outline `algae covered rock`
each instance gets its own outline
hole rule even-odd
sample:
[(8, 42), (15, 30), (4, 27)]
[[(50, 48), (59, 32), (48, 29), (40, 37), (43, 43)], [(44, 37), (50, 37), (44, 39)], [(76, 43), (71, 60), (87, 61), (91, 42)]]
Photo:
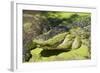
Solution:
[(39, 61), (56, 61), (56, 57), (58, 56), (51, 56), (49, 57), (41, 57), (41, 60)]
[(56, 47), (59, 48), (69, 50), (71, 49), (71, 47), (73, 40), (74, 36), (70, 34), (68, 34), (65, 38), (63, 42), (58, 46)]
[(53, 45), (57, 43), (62, 41), (68, 33), (66, 32), (64, 33), (62, 33), (57, 35), (52, 38), (47, 40), (46, 43), (49, 45)]
[(32, 50), (31, 49), (31, 53), (32, 55), (36, 54), (36, 55), (40, 54), (40, 52), (44, 49), (40, 48), (36, 48)]
[(90, 37), (90, 32), (89, 32), (83, 28), (78, 27), (70, 29), (69, 33), (70, 31), (70, 35), (71, 34), (75, 36), (80, 36), (81, 39), (85, 39)]
[(23, 62), (25, 62), (29, 61), (32, 56), (29, 51), (28, 52), (24, 52), (23, 57)]
[(57, 43), (62, 41), (68, 33), (66, 31), (65, 33), (61, 33), (47, 40), (39, 39), (35, 39), (32, 41), (38, 44), (43, 46), (47, 45), (51, 45), (51, 46), (56, 44)]
[(88, 39), (82, 39), (81, 42), (82, 40), (82, 44), (87, 45), (90, 49), (90, 40)]
[(70, 50), (72, 51), (62, 53), (57, 56), (59, 58), (57, 59), (66, 60), (72, 60), (79, 59), (77, 60), (82, 59), (87, 59), (88, 56), (89, 58), (89, 53), (88, 49), (89, 49), (86, 45), (82, 45), (81, 47), (75, 50)]
[(75, 50), (72, 50), (67, 52), (63, 52), (57, 55), (49, 56), (50, 57), (45, 57), (41, 56), (40, 52), (41, 53), (43, 50), (42, 48), (37, 48), (31, 51), (32, 57), (30, 60), (30, 62), (38, 62), (51, 61), (56, 61), (69, 60), (82, 60), (87, 59), (90, 55), (89, 51), (88, 50), (89, 48), (85, 45), (82, 44), (81, 47)]
[(41, 55), (40, 54), (43, 49), (41, 48), (36, 48), (32, 50), (31, 49), (32, 59), (31, 57), (30, 62), (35, 62), (39, 61)]
[[(36, 37), (36, 39), (40, 39), (47, 40), (55, 36), (56, 35), (60, 34), (61, 33), (67, 32), (69, 29), (68, 30), (67, 26), (58, 26), (54, 27), (50, 27), (50, 30), (46, 32), (44, 32), (44, 33), (39, 35), (39, 36)], [(44, 28), (43, 27), (43, 29), (44, 29)]]
[(26, 49), (29, 50), (36, 48), (36, 46), (37, 44), (32, 41), (28, 42), (30, 43), (26, 43), (28, 44), (24, 47), (28, 48)]
[(72, 51), (74, 49), (78, 49), (81, 45), (81, 40), (79, 36), (77, 36), (74, 40), (72, 44)]
[(83, 45), (83, 43), (80, 48), (75, 51), (74, 52), (78, 54), (80, 56), (88, 57), (90, 55), (88, 50), (89, 50), (88, 46), (87, 45)]

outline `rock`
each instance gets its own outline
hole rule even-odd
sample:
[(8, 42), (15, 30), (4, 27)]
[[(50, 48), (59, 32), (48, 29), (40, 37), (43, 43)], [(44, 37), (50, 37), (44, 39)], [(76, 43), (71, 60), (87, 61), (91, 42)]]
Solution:
[(26, 48), (28, 48), (26, 46), (31, 40), (32, 42), (32, 39), (37, 37), (38, 36), (42, 33), (43, 33), (43, 29), (45, 29), (45, 32), (47, 29), (47, 32), (49, 27), (50, 26), (46, 25), (46, 20), (42, 15), (41, 17), (41, 12), (37, 11), (25, 10), (23, 10), (23, 47)]
[(62, 33), (55, 36), (45, 41), (46, 40), (40, 39), (35, 39), (32, 41), (40, 45), (44, 46), (49, 45), (50, 46), (54, 45), (59, 42), (63, 41), (63, 40), (68, 33), (66, 32), (64, 33)]
[(74, 40), (72, 44), (72, 50), (78, 49), (81, 45), (81, 40), (79, 36), (77, 36)]
[(82, 59), (87, 59), (87, 58), (90, 54), (88, 50), (88, 47), (86, 45), (82, 45), (81, 47), (75, 50), (70, 50), (72, 51), (62, 53), (57, 56), (58, 59), (63, 60), (72, 60), (79, 59), (77, 60)]
[(74, 20), (72, 24), (74, 25), (72, 26), (78, 27), (82, 27), (82, 28), (87, 26), (90, 25), (91, 25), (91, 16), (89, 15), (87, 16), (80, 16)]
[(49, 31), (42, 34), (36, 37), (35, 39), (40, 39), (47, 40), (55, 36), (56, 35), (60, 34), (61, 33), (67, 32), (69, 29), (65, 26), (57, 26), (55, 27), (51, 27)]
[(40, 63), (42, 61), (56, 61), (56, 56), (51, 56), (49, 57), (41, 57)]
[(73, 36), (70, 34), (68, 34), (65, 38), (63, 42), (58, 46), (57, 47), (57, 48), (62, 49), (71, 50), (71, 46), (73, 41), (74, 36)]
[(29, 51), (24, 51), (23, 54), (23, 62), (25, 62), (29, 61), (32, 56)]
[(91, 42), (90, 39), (82, 39), (81, 41), (83, 42), (81, 43), (85, 45), (89, 47), (87, 48), (91, 48), (91, 44), (90, 46)]
[[(39, 39), (44, 40), (44, 41), (49, 39), (50, 37), (51, 39), (53, 35), (51, 34), (52, 30), (48, 30), (50, 31), (44, 33), (40, 35), (35, 38), (37, 41)], [(56, 35), (56, 34), (55, 33), (55, 35)]]
[(24, 54), (23, 53), (23, 57), (28, 58), (26, 59), (22, 59), (25, 60), (29, 60), (27, 59), (31, 57), (28, 57), (26, 53), (29, 53), (30, 55), (30, 51), (28, 51), (36, 47), (36, 44), (32, 42), (30, 44), (30, 40), (31, 42), (33, 38), (35, 38), (41, 34), (45, 31), (46, 33), (49, 29), (49, 26), (47, 25), (46, 24), (47, 21), (46, 20), (42, 15), (41, 17), (41, 12), (37, 11), (25, 10), (23, 10), (23, 27), (22, 25), (23, 29), (23, 52), (27, 52)]
[(58, 26), (49, 28), (54, 31), (53, 32), (52, 34), (55, 34), (64, 32), (68, 32), (69, 30), (70, 29), (66, 26), (62, 26), (60, 25)]
[(49, 45), (54, 45), (59, 42), (63, 41), (65, 37), (68, 33), (66, 32), (62, 33), (61, 33), (57, 35), (52, 38), (47, 40), (46, 43)]
[(82, 44), (80, 48), (74, 51), (76, 53), (78, 54), (76, 55), (87, 57), (90, 55), (88, 46), (83, 44)]
[(43, 49), (41, 48), (36, 48), (32, 50), (31, 49), (31, 54), (34, 55), (39, 55)]
[(23, 61), (29, 61), (30, 57), (31, 57), (30, 50), (34, 49), (35, 47), (36, 49), (36, 43), (35, 43), (31, 41), (25, 45), (23, 46), (26, 48), (23, 48)]
[(41, 48), (36, 48), (32, 50), (31, 51), (32, 58), (30, 58), (29, 62), (35, 62), (39, 61), (41, 57), (40, 58), (41, 55), (40, 54), (43, 49)]
[(37, 44), (32, 41), (31, 41), (25, 46), (26, 48), (26, 50), (31, 50), (35, 48), (36, 48)]
[(85, 45), (81, 45), (81, 47), (75, 50), (72, 50), (68, 52), (63, 52), (57, 55), (53, 55), (48, 57), (44, 57), (40, 55), (41, 51), (43, 51), (43, 49), (41, 48), (36, 48), (36, 49), (31, 51), (32, 57), (30, 60), (30, 62), (38, 62), (51, 61), (56, 61), (69, 60), (78, 60), (89, 59), (90, 54), (88, 50), (88, 47)]
[(76, 36), (80, 36), (81, 39), (89, 38), (90, 34), (91, 33), (87, 31), (83, 28), (78, 27), (70, 29), (70, 31), (69, 31), (72, 35)]

